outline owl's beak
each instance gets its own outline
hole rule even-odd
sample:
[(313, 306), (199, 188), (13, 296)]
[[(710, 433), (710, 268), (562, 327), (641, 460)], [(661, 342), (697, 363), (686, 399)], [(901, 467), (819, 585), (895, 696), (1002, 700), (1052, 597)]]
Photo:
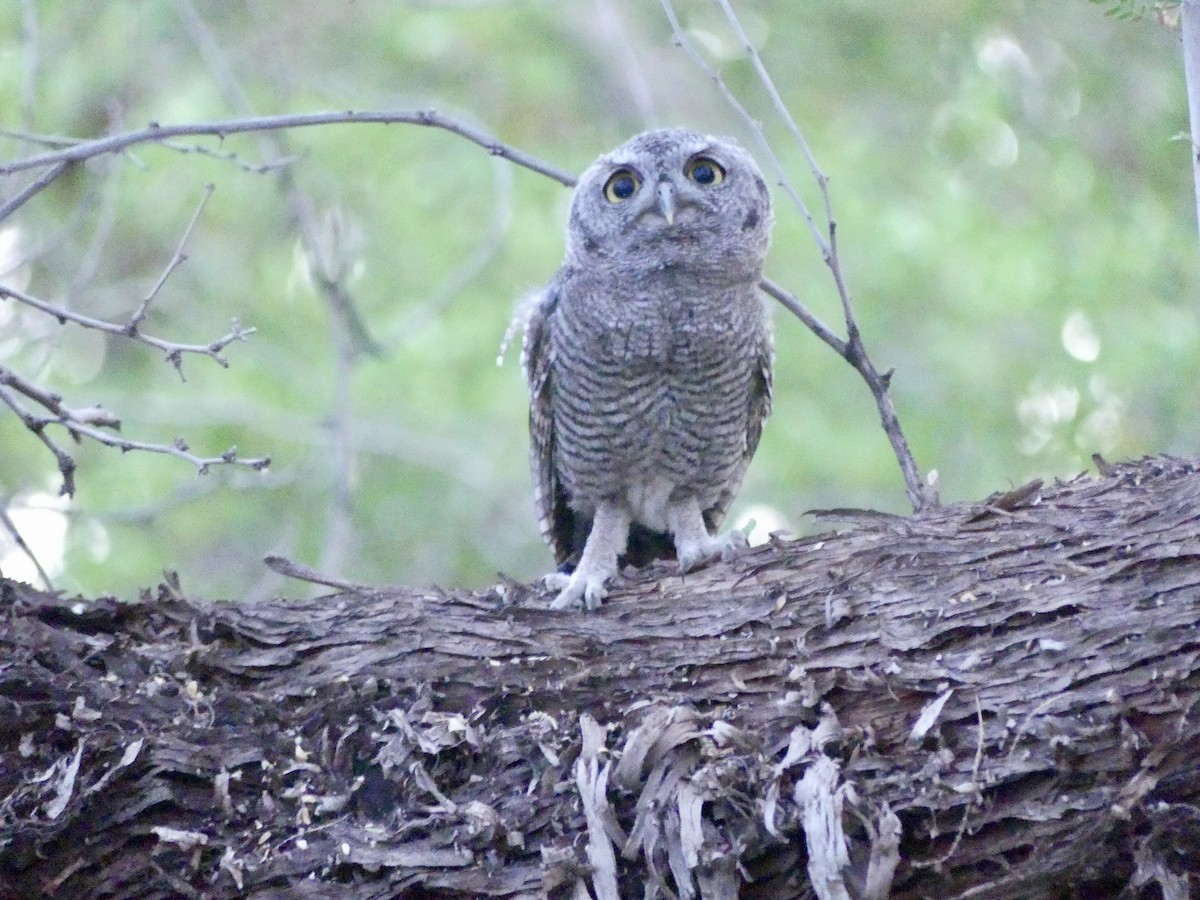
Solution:
[(659, 210), (668, 225), (672, 225), (675, 215), (676, 209), (674, 187), (668, 182), (664, 181), (659, 183), (657, 187), (658, 205)]

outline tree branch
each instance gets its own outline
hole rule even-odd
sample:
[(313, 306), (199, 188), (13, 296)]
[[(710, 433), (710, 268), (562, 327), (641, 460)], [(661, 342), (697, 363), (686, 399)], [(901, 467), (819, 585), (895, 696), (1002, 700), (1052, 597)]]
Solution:
[(897, 459), (905, 484), (907, 496), (914, 510), (938, 504), (936, 485), (923, 479), (904, 434), (889, 392), (890, 372), (880, 375), (864, 346), (838, 254), (837, 231), (827, 177), (819, 167), (801, 130), (788, 110), (763, 63), (727, 0), (716, 0), (731, 28), (749, 56), (756, 73), (771, 99), (777, 113), (802, 150), (823, 198), (827, 232), (822, 232), (767, 139), (762, 124), (752, 116), (690, 40), (679, 20), (671, 0), (661, 0), (662, 7), (675, 37), (675, 41), (707, 76), (730, 105), (737, 111), (754, 133), (779, 178), (779, 182), (800, 212), (831, 273), (841, 304), (847, 332), (847, 341), (839, 339), (795, 298), (771, 281), (764, 279), (761, 288), (800, 318), (803, 323), (853, 367), (867, 384), (876, 403), (882, 425)]
[(84, 327), (126, 337), (160, 350), (165, 354), (167, 360), (182, 374), (182, 357), (187, 354), (208, 356), (224, 368), (228, 368), (228, 362), (221, 354), (226, 347), (236, 341), (242, 341), (256, 332), (255, 328), (243, 328), (236, 319), (232, 321), (231, 328), (227, 334), (206, 344), (191, 344), (175, 342), (145, 334), (132, 323), (119, 324), (94, 318), (46, 301), (4, 284), (0, 284), (0, 299), (7, 297), (52, 316), (62, 323), (70, 321)]
[(353, 110), (261, 116), (176, 125), (151, 124), (144, 129), (76, 143), (7, 163), (0, 163), (0, 176), (83, 161), (101, 155), (121, 152), (133, 146), (146, 143), (161, 143), (172, 138), (208, 135), (222, 140), (233, 134), (281, 130), (339, 124), (409, 124), (445, 130), (476, 144), (492, 154), (569, 186), (574, 184), (576, 176), (502, 142), (487, 132), (430, 110), (360, 111)]
[(824, 259), (828, 264), (830, 250), (827, 238), (822, 232), (767, 138), (761, 122), (752, 116), (712, 66), (707, 61), (687, 35), (679, 20), (671, 0), (660, 0), (666, 17), (674, 35), (675, 44), (683, 50), (693, 62), (707, 77), (725, 100), (742, 118), (759, 141), (760, 148), (770, 163), (777, 176), (779, 186), (783, 188), (802, 216)]
[(71, 165), (70, 161), (60, 160), (48, 164), (47, 170), (28, 184), (9, 200), (0, 206), (0, 221), (4, 220), (61, 175)]
[[(126, 324), (126, 331), (136, 333), (141, 323), (145, 319), (149, 307), (175, 269), (187, 259), (183, 249), (216, 187), (211, 183), (206, 186), (204, 194), (178, 242), (171, 258), (153, 286)], [(243, 331), (243, 335), (251, 332)]]
[(0, 759), (0, 886), (0, 900), (39, 896), (135, 898), (198, 895), (241, 900), (286, 896), (570, 896), (847, 897), (863, 900), (1144, 896), (1122, 888), (1152, 880), (1176, 885), (1200, 874), (1195, 835), (1200, 827), (1200, 656), (1195, 629), (1200, 612), (1200, 460), (1154, 458), (1060, 484), (899, 516), (877, 516), (846, 532), (773, 543), (682, 578), (662, 567), (624, 575), (604, 607), (589, 615), (549, 613), (538, 590), (508, 582), (477, 592), (356, 586), (272, 559), (275, 569), (340, 589), (332, 598), (213, 602), (189, 596), (174, 579), (136, 602), (66, 598), (0, 579)]
[[(20, 419), (25, 428), (39, 438), (54, 455), (62, 479), (61, 494), (72, 496), (75, 491), (74, 473), (76, 465), (72, 457), (46, 434), (46, 427), (53, 425), (62, 426), (77, 443), (86, 438), (125, 452), (134, 450), (174, 456), (193, 464), (200, 474), (206, 474), (210, 467), (220, 465), (241, 465), (260, 471), (270, 466), (270, 457), (241, 459), (235, 447), (216, 457), (203, 457), (192, 454), (181, 437), (171, 444), (156, 444), (122, 438), (102, 429), (119, 429), (121, 424), (118, 418), (99, 406), (75, 409), (64, 406), (61, 397), (26, 380), (8, 367), (0, 365), (0, 402), (9, 407)], [(35, 415), (16, 397), (18, 393), (42, 407), (49, 415)]]
[(36, 555), (28, 545), (23, 536), (8, 512), (8, 499), (0, 496), (0, 523), (8, 533), (10, 538), (19, 551), (29, 560), (42, 583), (47, 590), (54, 590), (53, 585), (49, 576)]

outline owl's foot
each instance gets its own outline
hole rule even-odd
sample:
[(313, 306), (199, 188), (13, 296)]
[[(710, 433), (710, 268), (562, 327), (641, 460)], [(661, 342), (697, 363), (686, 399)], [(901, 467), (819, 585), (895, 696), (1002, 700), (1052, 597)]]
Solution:
[(749, 546), (746, 536), (741, 531), (731, 531), (722, 535), (712, 536), (705, 535), (703, 538), (690, 541), (677, 540), (676, 544), (679, 569), (681, 573), (685, 573), (711, 560), (718, 558), (729, 560)]
[(551, 573), (544, 580), (548, 587), (561, 589), (551, 605), (551, 609), (565, 609), (582, 604), (589, 610), (599, 607), (607, 594), (605, 582), (617, 572), (618, 555), (625, 551), (630, 523), (629, 514), (617, 504), (601, 503), (595, 512), (591, 529), (578, 565), (572, 574)]
[(581, 565), (573, 574), (551, 573), (543, 577), (543, 582), (548, 588), (560, 590), (557, 596), (550, 606), (551, 609), (564, 609), (582, 606), (590, 610), (599, 607), (608, 592), (605, 586), (605, 582), (610, 574), (598, 571), (590, 573), (584, 571)]
[(668, 511), (668, 520), (674, 539), (680, 573), (685, 573), (715, 558), (730, 559), (749, 545), (744, 533), (736, 531), (714, 536), (710, 535), (695, 497), (687, 497), (672, 504)]

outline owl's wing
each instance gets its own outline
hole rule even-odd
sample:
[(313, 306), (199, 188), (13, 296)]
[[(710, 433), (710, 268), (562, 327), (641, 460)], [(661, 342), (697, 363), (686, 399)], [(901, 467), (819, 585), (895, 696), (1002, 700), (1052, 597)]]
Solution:
[(764, 323), (757, 349), (754, 374), (751, 383), (744, 449), (741, 461), (734, 475), (724, 489), (715, 505), (703, 511), (703, 517), (710, 533), (715, 533), (739, 490), (748, 466), (758, 446), (764, 423), (771, 411), (773, 380), (773, 340), (769, 325)]
[(558, 304), (558, 286), (552, 283), (536, 300), (528, 316), (522, 349), (522, 364), (530, 391), (530, 459), (534, 490), (535, 507), (542, 535), (553, 551), (557, 563), (564, 563), (572, 554), (575, 522), (558, 478), (554, 463), (556, 436), (551, 404), (553, 352), (550, 339), (550, 319)]
[(764, 324), (758, 352), (756, 377), (752, 383), (746, 441), (745, 462), (747, 466), (756, 451), (761, 435), (763, 425), (771, 410), (773, 382), (773, 339), (768, 325)]

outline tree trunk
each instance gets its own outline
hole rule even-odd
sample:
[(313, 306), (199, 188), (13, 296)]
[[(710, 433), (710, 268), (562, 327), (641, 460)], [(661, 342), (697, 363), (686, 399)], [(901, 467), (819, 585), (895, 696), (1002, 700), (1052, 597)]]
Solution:
[(509, 582), (482, 593), (368, 587), (318, 599), (249, 604), (200, 600), (171, 582), (136, 602), (70, 600), (0, 581), (0, 898), (597, 896), (892, 898), (1187, 897), (1200, 872), (1200, 490), (1197, 461), (1154, 458), (1042, 489), (1037, 483), (1000, 496), (905, 516), (843, 512), (854, 526), (843, 533), (776, 543), (680, 579), (663, 565), (627, 575), (598, 612), (549, 612), (547, 594)]

